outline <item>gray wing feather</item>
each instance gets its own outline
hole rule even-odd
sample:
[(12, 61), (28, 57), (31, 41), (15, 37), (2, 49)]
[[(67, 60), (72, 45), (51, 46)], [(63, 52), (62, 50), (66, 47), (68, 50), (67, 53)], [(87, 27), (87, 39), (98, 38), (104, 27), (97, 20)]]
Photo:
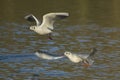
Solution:
[(51, 60), (64, 58), (66, 56), (56, 56), (48, 54), (44, 52), (36, 52), (35, 55), (37, 55), (39, 58), (44, 59)]

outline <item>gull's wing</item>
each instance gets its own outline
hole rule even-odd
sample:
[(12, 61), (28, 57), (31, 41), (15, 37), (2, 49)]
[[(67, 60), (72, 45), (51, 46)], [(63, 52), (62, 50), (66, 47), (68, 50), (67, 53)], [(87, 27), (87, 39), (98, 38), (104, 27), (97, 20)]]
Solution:
[(91, 50), (90, 54), (86, 55), (86, 57), (84, 59), (84, 63), (89, 63), (87, 64), (91, 65), (95, 62), (94, 61), (92, 58), (97, 51), (97, 50), (98, 49), (95, 48), (91, 49)]
[(87, 59), (87, 60), (90, 66), (91, 65), (94, 63), (94, 60), (90, 59)]
[(87, 54), (78, 54), (79, 57), (83, 59), (87, 59), (89, 55)]
[(69, 13), (62, 12), (64, 13), (60, 12), (62, 13), (49, 13), (44, 15), (43, 18), (43, 23), (41, 24), (42, 26), (40, 27), (45, 27), (51, 30), (53, 30), (53, 26), (54, 22), (58, 19), (63, 19), (69, 16)]
[(94, 48), (90, 50), (92, 51), (88, 54), (79, 54), (79, 58), (80, 57), (84, 59), (90, 58), (93, 57), (97, 50), (98, 49)]
[(38, 51), (34, 54), (36, 55), (42, 59), (44, 59), (51, 60), (64, 58), (66, 56), (56, 56), (42, 51)]
[(98, 49), (94, 48), (92, 49), (91, 50), (91, 51), (89, 55), (89, 57), (95, 56), (93, 55), (98, 51), (96, 50)]
[(64, 13), (66, 12), (62, 13), (51, 13), (51, 15), (55, 15), (55, 19), (63, 19), (68, 17), (69, 15), (69, 13)]
[(36, 25), (39, 26), (40, 24), (39, 20), (34, 16), (34, 15), (30, 14), (24, 17), (24, 18), (29, 21), (32, 22), (36, 22)]

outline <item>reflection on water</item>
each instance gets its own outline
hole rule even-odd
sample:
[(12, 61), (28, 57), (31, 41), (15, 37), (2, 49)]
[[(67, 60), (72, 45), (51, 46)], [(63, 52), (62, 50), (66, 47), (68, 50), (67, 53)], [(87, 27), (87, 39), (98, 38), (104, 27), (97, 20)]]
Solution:
[[(51, 0), (53, 1), (47, 0), (37, 0), (33, 2), (32, 0), (21, 1), (13, 0), (2, 0), (0, 4), (0, 16), (1, 14), (0, 21), (0, 33), (1, 31), (0, 38), (0, 74), (0, 80), (44, 80), (48, 79), (57, 80), (62, 80), (66, 79), (71, 80), (75, 79), (76, 80), (107, 80), (105, 79), (114, 80), (118, 80), (119, 78), (120, 72), (120, 61), (119, 63), (120, 58), (118, 57), (120, 52), (120, 33), (119, 35), (120, 29), (120, 7), (119, 5), (120, 1), (116, 0), (104, 1), (98, 1), (94, 0), (90, 1), (86, 0), (81, 0), (77, 1), (69, 0), (69, 4), (67, 0), (61, 1)], [(55, 30), (53, 34), (53, 39), (55, 40), (48, 40), (47, 36), (40, 36), (34, 32), (29, 30), (29, 25), (32, 25), (29, 23), (25, 21), (23, 17), (28, 14), (32, 13), (34, 14), (41, 19), (43, 14), (47, 13), (50, 12), (68, 12), (70, 13), (70, 17), (62, 21), (58, 21), (55, 25)], [(48, 51), (54, 54), (60, 54), (62, 55), (65, 51), (69, 51), (77, 53), (83, 52), (84, 53), (89, 53), (89, 52), (92, 47), (97, 47), (98, 51), (95, 56), (95, 62), (92, 66), (88, 68), (84, 68), (79, 64), (75, 64), (66, 59), (53, 61), (44, 60), (37, 58), (34, 54), (35, 51), (40, 49)]]

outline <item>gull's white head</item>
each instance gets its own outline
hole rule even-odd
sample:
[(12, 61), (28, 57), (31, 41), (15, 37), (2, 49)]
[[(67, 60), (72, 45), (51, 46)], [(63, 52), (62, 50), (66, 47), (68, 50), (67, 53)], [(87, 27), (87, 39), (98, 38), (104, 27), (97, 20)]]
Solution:
[(78, 54), (74, 54), (70, 52), (65, 51), (67, 52), (64, 53), (65, 56), (69, 58), (72, 62), (77, 63), (78, 63), (82, 61), (82, 58), (77, 55)]
[(35, 30), (36, 28), (36, 26), (30, 26), (30, 30)]
[(63, 54), (68, 57), (72, 56), (72, 53), (67, 51)]

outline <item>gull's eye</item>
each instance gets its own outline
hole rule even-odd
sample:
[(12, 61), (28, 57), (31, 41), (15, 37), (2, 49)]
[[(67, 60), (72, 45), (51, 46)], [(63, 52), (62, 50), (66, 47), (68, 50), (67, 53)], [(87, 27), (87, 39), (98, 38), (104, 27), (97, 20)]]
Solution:
[(30, 28), (33, 30), (35, 30), (35, 27), (33, 26)]
[(35, 29), (35, 27), (32, 28)]
[(72, 54), (69, 52), (64, 53), (67, 55), (68, 55)]
[(35, 26), (31, 26), (30, 28), (31, 30), (35, 30), (37, 28)]

